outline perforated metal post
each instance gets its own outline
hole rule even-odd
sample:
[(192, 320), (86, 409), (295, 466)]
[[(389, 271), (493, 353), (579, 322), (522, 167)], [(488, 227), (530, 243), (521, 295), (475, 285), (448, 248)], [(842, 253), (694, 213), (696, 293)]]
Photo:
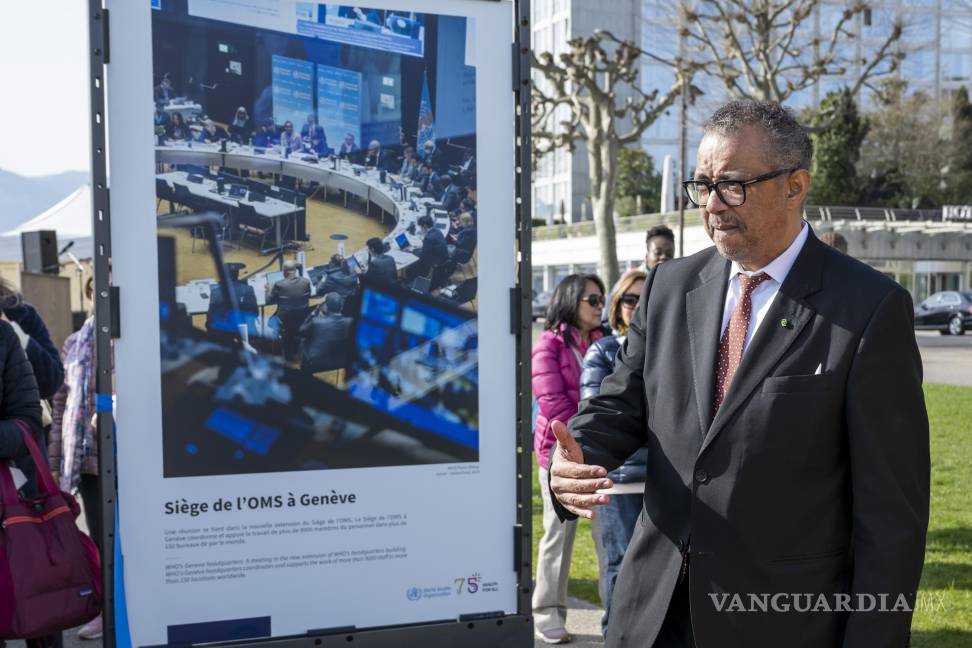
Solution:
[(109, 198), (107, 175), (105, 66), (109, 63), (109, 17), (100, 0), (89, 0), (88, 6), (91, 115), (91, 163), (93, 206), (94, 262), (94, 306), (96, 333), (96, 381), (98, 421), (97, 430), (99, 445), (99, 488), (102, 507), (100, 524), (103, 595), (103, 644), (105, 648), (115, 648), (114, 590), (114, 511), (116, 497), (115, 462), (111, 397), (113, 392), (112, 339), (117, 333), (117, 291), (112, 290), (110, 282), (110, 260), (111, 256)]

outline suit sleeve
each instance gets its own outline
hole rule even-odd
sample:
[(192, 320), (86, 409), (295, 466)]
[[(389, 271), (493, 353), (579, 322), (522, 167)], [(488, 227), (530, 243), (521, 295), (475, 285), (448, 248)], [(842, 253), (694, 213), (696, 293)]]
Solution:
[[(922, 364), (913, 331), (913, 309), (910, 295), (897, 287), (886, 296), (873, 315), (863, 335), (849, 373), (846, 397), (846, 416), (853, 494), (853, 579), (851, 587), (852, 601), (858, 601), (858, 594), (886, 596), (891, 610), (901, 594), (905, 596), (909, 608), (913, 609), (922, 569), (929, 511), (930, 473), (928, 421), (922, 388)], [(851, 612), (842, 647), (908, 646), (911, 611)]]

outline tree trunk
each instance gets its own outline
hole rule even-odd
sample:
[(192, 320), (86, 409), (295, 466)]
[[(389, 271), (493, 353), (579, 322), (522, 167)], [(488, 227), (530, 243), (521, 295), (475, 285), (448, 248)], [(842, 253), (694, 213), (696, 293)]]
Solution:
[(588, 144), (588, 155), (590, 167), (593, 216), (599, 249), (598, 273), (609, 291), (619, 278), (619, 272), (614, 215), (617, 168), (617, 144), (611, 138), (593, 139)]

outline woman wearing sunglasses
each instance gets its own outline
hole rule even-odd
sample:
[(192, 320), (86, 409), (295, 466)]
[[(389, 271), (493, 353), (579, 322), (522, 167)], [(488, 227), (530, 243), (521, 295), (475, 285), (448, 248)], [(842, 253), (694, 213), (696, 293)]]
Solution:
[[(593, 531), (598, 559), (599, 575), (599, 592), (604, 608), (602, 619), (602, 634), (606, 636), (610, 610), (611, 597), (625, 551), (641, 511), (646, 470), (647, 449), (642, 447), (620, 467), (608, 474), (614, 485), (607, 493), (611, 494), (608, 503), (601, 506), (593, 522)], [(607, 335), (591, 345), (583, 359), (580, 392), (581, 400), (599, 395), (602, 381), (614, 371), (616, 357), (637, 307), (647, 274), (640, 271), (633, 271), (624, 275), (614, 288), (608, 310), (608, 322), (613, 330), (613, 335)]]
[(534, 450), (539, 469), (539, 479), (542, 492), (544, 534), (540, 541), (536, 581), (532, 604), (537, 637), (547, 643), (567, 643), (570, 639), (565, 627), (567, 585), (576, 521), (561, 523), (552, 507), (548, 489), (548, 472), (551, 450), (555, 440), (550, 423), (555, 420), (565, 421), (576, 414), (580, 397), (580, 377), (582, 360), (589, 347), (603, 337), (605, 332), (601, 327), (601, 315), (605, 302), (603, 282), (595, 275), (575, 275), (564, 278), (554, 290), (546, 315), (545, 331), (534, 346), (532, 354), (532, 386), (538, 409), (534, 430)]

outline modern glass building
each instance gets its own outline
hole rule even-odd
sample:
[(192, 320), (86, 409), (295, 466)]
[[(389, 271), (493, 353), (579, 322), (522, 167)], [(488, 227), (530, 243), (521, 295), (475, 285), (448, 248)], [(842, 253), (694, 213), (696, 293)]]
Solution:
[[(898, 75), (908, 82), (908, 91), (921, 91), (945, 107), (951, 93), (960, 86), (972, 86), (972, 2), (966, 0), (874, 0), (870, 11), (854, 17), (848, 27), (856, 36), (852, 41), (843, 41), (857, 57), (882, 45), (899, 17), (905, 29), (898, 46), (906, 54)], [(532, 0), (534, 51), (560, 54), (572, 37), (591, 35), (597, 29), (607, 29), (620, 38), (633, 40), (647, 51), (670, 59), (678, 50), (677, 3), (670, 0)], [(560, 150), (541, 159), (535, 177), (533, 202), (535, 219), (575, 222), (591, 218), (586, 150), (579, 145), (573, 154)], [(660, 171), (666, 155), (678, 160), (679, 111), (675, 107), (655, 122), (642, 137), (642, 144)], [(688, 169), (692, 167), (704, 117), (727, 96), (720, 81), (700, 75), (694, 82), (706, 93), (688, 112)], [(801, 29), (807, 30), (796, 41), (808, 43), (815, 35), (825, 39), (833, 33), (847, 3), (828, 0), (820, 4)], [(860, 73), (851, 65), (843, 77), (829, 77), (794, 96), (788, 103), (795, 109), (816, 105), (828, 92), (850, 84)], [(670, 68), (643, 58), (640, 78), (644, 91), (669, 88), (674, 78)], [(863, 89), (857, 99), (865, 111), (872, 103), (870, 90)], [(647, 211), (657, 211), (657, 206), (646, 206)]]

